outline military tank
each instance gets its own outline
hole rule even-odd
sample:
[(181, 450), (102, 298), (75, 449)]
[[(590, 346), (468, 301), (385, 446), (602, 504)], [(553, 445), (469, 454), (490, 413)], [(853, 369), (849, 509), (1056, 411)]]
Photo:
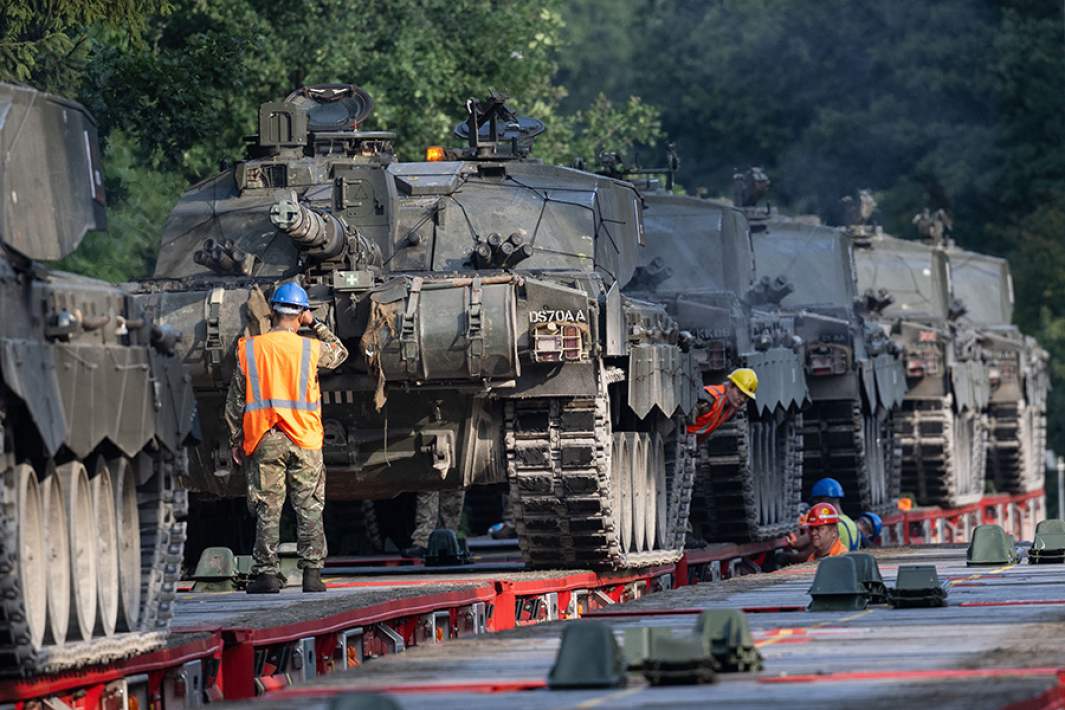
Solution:
[(0, 675), (30, 675), (109, 661), (162, 645), (171, 615), (185, 531), (185, 495), (176, 482), (187, 466), (184, 444), (191, 431), (195, 410), (191, 390), (173, 350), (178, 335), (143, 313), (123, 290), (98, 281), (54, 270), (35, 260), (56, 260), (72, 252), (88, 230), (105, 228), (105, 204), (96, 126), (90, 114), (78, 103), (21, 86), (0, 83), (0, 137), (3, 153), (0, 225), (0, 301), (4, 315), (0, 327), (0, 659)]
[[(893, 414), (901, 404), (907, 390), (899, 349), (878, 325), (866, 319), (865, 305), (858, 296), (851, 237), (839, 229), (825, 226), (815, 217), (791, 217), (741, 197), (740, 202), (751, 220), (758, 301), (795, 315), (796, 329), (803, 342), (803, 365), (808, 383), (811, 404), (803, 413), (803, 492), (808, 496), (815, 482), (826, 475), (838, 479), (845, 490), (844, 508), (853, 515), (869, 510), (883, 515), (895, 509), (899, 491), (900, 456), (895, 440)], [(751, 177), (737, 174), (738, 184), (751, 184)], [(751, 191), (737, 190), (739, 196)]]
[(546, 166), (528, 156), (543, 123), (511, 113), (500, 96), (467, 102), (468, 118), (455, 130), (467, 143), (461, 148), (430, 147), (423, 162), (399, 162), (392, 157), (391, 134), (361, 130), (373, 106), (368, 93), (351, 84), (305, 87), (262, 107), (247, 159), (186, 192), (165, 225), (155, 278), (141, 284), (141, 302), (162, 320), (196, 335), (180, 352), (195, 386), (206, 438), (191, 462), (190, 487), (218, 495), (244, 495), (243, 475), (229, 469), (222, 411), (237, 336), (267, 328), (265, 295), (278, 283), (296, 278), (309, 290), (315, 311), (347, 344), (353, 356), (339, 370), (321, 377), (328, 500), (341, 501), (507, 481), (522, 552), (530, 566), (634, 567), (674, 560), (681, 554), (694, 470), (693, 446), (685, 428), (699, 386), (677, 324), (660, 305), (623, 295), (645, 241), (638, 192), (628, 183), (572, 169)]
[(649, 177), (636, 181), (643, 191), (645, 231), (648, 245), (627, 291), (640, 298), (660, 301), (684, 330), (703, 384), (720, 384), (734, 367), (752, 367), (759, 375), (758, 398), (699, 446), (691, 513), (692, 530), (710, 542), (739, 542), (769, 539), (789, 532), (797, 526), (802, 480), (802, 409), (808, 394), (800, 355), (801, 345), (791, 316), (751, 307), (755, 282), (751, 235), (743, 212), (723, 202), (673, 194), (669, 187), (676, 158), (672, 155), (668, 169), (640, 169), (639, 175), (667, 174), (667, 185), (663, 190), (657, 178)]
[(1047, 369), (1048, 355), (1032, 337), (1023, 335), (1012, 322), (1013, 306), (1012, 281), (1007, 260), (963, 250), (949, 241), (946, 248), (954, 296), (960, 307), (959, 321), (976, 331), (983, 357), (989, 366), (990, 399), (987, 410), (988, 433), (986, 478), (996, 492), (1023, 493), (1043, 487), (1046, 443), (1046, 404), (1049, 385)]
[(951, 294), (947, 252), (939, 246), (893, 237), (866, 223), (856, 223), (848, 229), (854, 239), (859, 289), (869, 309), (904, 353), (907, 393), (901, 409), (896, 415), (896, 432), (902, 452), (901, 489), (914, 495), (919, 503), (952, 507), (976, 501), (983, 495), (987, 444), (986, 409), (990, 394), (989, 375), (975, 329), (959, 320), (961, 312)]

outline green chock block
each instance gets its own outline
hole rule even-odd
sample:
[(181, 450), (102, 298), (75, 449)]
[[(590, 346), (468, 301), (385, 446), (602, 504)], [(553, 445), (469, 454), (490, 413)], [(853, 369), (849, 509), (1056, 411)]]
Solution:
[(425, 566), (447, 566), (468, 564), (472, 563), (465, 539), (460, 537), (452, 530), (441, 528), (433, 531), (428, 539), (425, 560)]
[(203, 551), (192, 576), (194, 583), (192, 592), (227, 592), (236, 590), (237, 570), (236, 560), (233, 551), (226, 547), (210, 547)]
[(293, 542), (286, 542), (278, 545), (279, 576), (281, 577), (283, 585), (287, 585), (289, 580), (293, 580), (293, 584), (299, 584), (302, 580), (302, 572), (298, 566), (299, 559), (298, 554), (297, 543)]
[(625, 667), (625, 658), (609, 625), (603, 622), (592, 620), (582, 620), (567, 624), (563, 630), (560, 647), (555, 662), (548, 675), (548, 688), (553, 689), (594, 688), (610, 688), (624, 686), (626, 682)]
[(1043, 534), (1060, 534), (1065, 535), (1065, 520), (1057, 519), (1045, 519), (1037, 524), (1035, 533), (1037, 536)]
[(1001, 526), (992, 524), (978, 526), (973, 532), (967, 554), (967, 566), (1012, 564), (1018, 561), (1012, 536), (1007, 535)]
[(694, 635), (674, 636), (666, 630), (656, 630), (668, 632), (651, 634), (649, 653), (643, 664), (643, 674), (651, 685), (673, 685), (711, 683), (716, 680), (713, 658), (708, 654), (700, 637)]
[(762, 659), (756, 648), (745, 616), (742, 611), (735, 609), (715, 609), (702, 612), (696, 624), (695, 633), (701, 637), (704, 649), (714, 660), (716, 670), (720, 672), (748, 672), (762, 670)]
[(868, 592), (859, 577), (855, 560), (848, 556), (823, 558), (818, 566), (814, 580), (809, 592), (812, 599), (807, 611), (840, 611), (865, 609), (869, 601)]
[(1035, 538), (1031, 547), (1028, 552), (1028, 564), (1056, 564), (1065, 563), (1065, 522), (1053, 519), (1041, 521), (1037, 527)]
[(939, 580), (937, 570), (934, 565), (904, 565), (899, 567), (896, 582), (896, 587), (889, 593), (889, 601), (895, 608), (918, 607), (933, 607), (944, 606), (947, 594), (947, 586)]
[(854, 560), (857, 567), (859, 578), (869, 594), (869, 604), (887, 604), (887, 588), (882, 578), (876, 558), (868, 553), (853, 552), (846, 555)]
[(623, 649), (627, 668), (631, 670), (639, 670), (650, 653), (653, 634), (663, 632), (669, 633), (669, 629), (663, 629), (651, 627), (626, 628), (623, 635)]

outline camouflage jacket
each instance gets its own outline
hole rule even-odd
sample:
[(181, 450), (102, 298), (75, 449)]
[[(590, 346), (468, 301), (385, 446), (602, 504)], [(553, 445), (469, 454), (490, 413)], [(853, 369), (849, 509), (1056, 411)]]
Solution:
[[(246, 383), (244, 374), (238, 366), (234, 371), (232, 380), (227, 395), (224, 416), (230, 435), (230, 447), (240, 446), (243, 440), (242, 422), (246, 396)], [(348, 358), (348, 351), (339, 338), (322, 322), (316, 321), (313, 327), (317, 337), (321, 342), (320, 356), (318, 365), (319, 369), (335, 369)]]

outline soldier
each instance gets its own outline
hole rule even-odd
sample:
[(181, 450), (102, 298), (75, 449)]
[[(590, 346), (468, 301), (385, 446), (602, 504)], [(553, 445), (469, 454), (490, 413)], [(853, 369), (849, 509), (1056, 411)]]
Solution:
[[(341, 341), (321, 322), (312, 316), (306, 291), (296, 283), (285, 283), (278, 287), (271, 298), (273, 328), (266, 334), (240, 339), (237, 349), (238, 363), (227, 397), (225, 417), (229, 428), (232, 460), (238, 466), (247, 461), (248, 506), (257, 518), (256, 538), (253, 554), (252, 578), (247, 588), (248, 594), (278, 593), (281, 587), (277, 552), (280, 518), (288, 487), (297, 519), (299, 566), (303, 571), (303, 592), (326, 592), (320, 573), (327, 548), (322, 518), (325, 495), (325, 475), (321, 449), (324, 437), (317, 368), (333, 369), (346, 360), (348, 353)], [(312, 326), (318, 340), (300, 337), (297, 332), (301, 326)]]
[(732, 371), (728, 376), (728, 382), (723, 385), (711, 385), (704, 388), (707, 400), (699, 403), (697, 421), (688, 427), (689, 433), (697, 434), (700, 441), (705, 440), (719, 427), (730, 419), (747, 401), (755, 398), (758, 386), (758, 378), (753, 369), (741, 368)]
[(416, 498), (415, 527), (411, 540), (411, 546), (404, 551), (404, 555), (410, 557), (424, 557), (427, 551), (428, 540), (432, 532), (439, 527), (457, 531), (460, 525), (465, 495), (465, 489), (459, 489), (439, 491), (423, 491), (418, 493)]

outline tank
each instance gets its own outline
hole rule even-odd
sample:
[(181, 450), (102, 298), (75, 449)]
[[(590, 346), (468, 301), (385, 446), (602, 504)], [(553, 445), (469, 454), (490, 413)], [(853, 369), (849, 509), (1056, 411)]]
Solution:
[(627, 288), (635, 296), (660, 302), (685, 331), (703, 384), (721, 384), (734, 367), (755, 368), (760, 380), (757, 399), (699, 446), (691, 515), (693, 531), (710, 542), (739, 542), (772, 539), (796, 528), (801, 499), (802, 417), (800, 412), (808, 396), (793, 316), (752, 307), (752, 290), (755, 285), (754, 256), (748, 222), (742, 211), (722, 202), (673, 194), (653, 179), (643, 181), (647, 244), (634, 277)]
[(908, 392), (897, 416), (895, 431), (902, 449), (902, 492), (912, 494), (919, 503), (953, 507), (977, 501), (984, 494), (984, 475), (987, 447), (986, 411), (990, 395), (989, 369), (984, 362), (976, 330), (962, 320), (950, 288), (950, 268), (946, 251), (939, 246), (893, 237), (870, 225), (858, 224), (849, 229), (854, 238), (859, 289), (875, 318), (903, 351)]
[(5, 315), (0, 323), (0, 433), (0, 674), (12, 676), (76, 669), (160, 647), (170, 622), (185, 532), (186, 497), (177, 482), (187, 467), (185, 444), (192, 431), (195, 411), (191, 388), (173, 351), (178, 335), (143, 312), (124, 290), (98, 281), (54, 270), (35, 260), (57, 260), (73, 251), (87, 231), (106, 227), (105, 203), (96, 125), (90, 114), (79, 104), (23, 86), (0, 84), (0, 138), (5, 158), (0, 169), (0, 242), (0, 307)]
[(812, 404), (803, 412), (803, 491), (807, 497), (818, 479), (828, 476), (838, 479), (845, 489), (844, 509), (854, 517), (865, 510), (885, 514), (895, 509), (899, 491), (900, 458), (893, 431), (893, 415), (903, 401), (906, 389), (900, 350), (876, 323), (867, 320), (864, 302), (859, 299), (851, 237), (841, 230), (823, 225), (816, 217), (790, 217), (771, 209), (748, 205), (745, 209), (751, 220), (758, 294), (782, 313), (793, 313), (803, 345), (802, 358)]
[(1013, 323), (1013, 291), (1008, 262), (1003, 259), (966, 251), (949, 242), (946, 248), (954, 297), (957, 303), (960, 323), (975, 330), (983, 357), (989, 366), (990, 398), (986, 412), (988, 432), (986, 478), (996, 492), (1022, 493), (1043, 488), (1046, 445), (1046, 405), (1049, 382), (1047, 370), (1048, 355), (1032, 337), (1024, 336)]
[(529, 565), (627, 568), (675, 560), (681, 553), (694, 470), (693, 448), (685, 429), (699, 386), (676, 321), (658, 304), (623, 295), (645, 243), (639, 196), (631, 184), (573, 169), (547, 166), (528, 156), (543, 123), (511, 113), (500, 96), (468, 101), (469, 117), (455, 129), (465, 147), (427, 149), (433, 160), (399, 163), (390, 152), (392, 135), (360, 129), (372, 107), (370, 96), (353, 84), (304, 87), (260, 109), (259, 130), (244, 161), (187, 191), (165, 225), (155, 279), (141, 284), (142, 303), (164, 321), (195, 335), (180, 352), (193, 377), (205, 438), (190, 466), (190, 487), (217, 495), (244, 496), (243, 474), (229, 469), (222, 415), (237, 336), (267, 328), (266, 297), (278, 283), (296, 278), (309, 290), (315, 311), (346, 343), (353, 356), (338, 371), (321, 376), (329, 502), (391, 497), (403, 492), (507, 482), (521, 548)]

